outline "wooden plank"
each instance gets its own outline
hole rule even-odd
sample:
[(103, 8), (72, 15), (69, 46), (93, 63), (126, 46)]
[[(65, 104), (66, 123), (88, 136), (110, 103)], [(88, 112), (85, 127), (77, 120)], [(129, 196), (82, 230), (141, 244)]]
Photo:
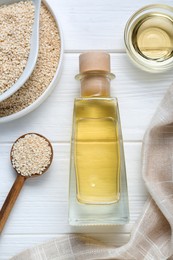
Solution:
[[(172, 72), (168, 72), (163, 74), (157, 75), (149, 74), (141, 71), (136, 68), (130, 63), (125, 54), (112, 54), (112, 72), (116, 73), (116, 78), (112, 83), (112, 96), (117, 96), (119, 101), (121, 119), (124, 138), (125, 141), (141, 141), (144, 133), (159, 103), (172, 81)], [(36, 110), (23, 118), (7, 124), (0, 125), (0, 143), (12, 142), (21, 135), (28, 132), (38, 132), (48, 137), (51, 141), (58, 142), (69, 142), (71, 134), (72, 122), (73, 103), (75, 97), (79, 96), (80, 91), (79, 86), (79, 82), (74, 81), (74, 75), (76, 75), (78, 71), (78, 54), (66, 54), (64, 58), (64, 70), (60, 81), (57, 87), (47, 101)]]
[[(53, 0), (47, 0), (55, 12), (60, 21), (62, 25), (63, 32), (65, 43), (65, 50), (68, 52), (80, 51), (84, 50), (93, 49), (109, 50), (115, 52), (120, 52), (124, 51), (124, 43), (123, 39), (124, 29), (126, 23), (130, 16), (140, 8), (151, 3), (151, 1), (147, 0), (142, 0), (138, 1), (134, 0), (129, 1), (113, 0), (104, 0), (94, 1), (90, 0), (84, 1), (75, 0), (71, 1), (67, 0), (61, 0), (57, 1)], [(151, 4), (157, 3), (163, 3), (163, 0), (153, 0)], [(165, 4), (173, 5), (171, 0), (165, 0), (164, 3)]]
[[(83, 233), (126, 233), (130, 232), (132, 226), (139, 215), (146, 199), (147, 194), (141, 177), (140, 168), (140, 159), (141, 143), (126, 143), (125, 148), (129, 193), (130, 217), (130, 223), (124, 226), (114, 227), (79, 227), (77, 228), (68, 226), (68, 184), (69, 168), (70, 148), (69, 144), (54, 144), (54, 161), (48, 173), (37, 178), (34, 178), (26, 181), (22, 191), (13, 209), (4, 229), (3, 234), (49, 234), (68, 233), (72, 232)], [(16, 176), (10, 165), (9, 159), (10, 145), (3, 144), (1, 147), (1, 152), (0, 163), (1, 167), (0, 176), (0, 189), (1, 193), (0, 200), (0, 208)]]
[[(1, 206), (15, 178), (15, 174), (9, 163), (9, 153), (12, 142), (21, 135), (27, 132), (39, 132), (46, 136), (54, 143), (55, 155), (54, 163), (48, 173), (34, 180), (28, 180), (18, 200), (0, 239), (0, 260), (5, 260), (24, 249), (65, 233), (82, 233), (101, 240), (108, 243), (112, 243), (118, 246), (127, 242), (133, 225), (141, 212), (147, 195), (141, 176), (141, 160), (140, 155), (142, 138), (155, 110), (172, 80), (171, 72), (154, 75), (140, 71), (132, 65), (124, 52), (123, 32), (125, 24), (130, 16), (139, 8), (152, 2), (148, 0), (135, 1), (107, 0), (91, 1), (47, 0), (56, 13), (62, 25), (65, 44), (64, 68), (60, 82), (50, 98), (37, 110), (24, 118), (8, 124), (0, 125), (0, 206)], [(79, 84), (74, 80), (74, 76), (78, 71), (78, 52), (89, 49), (96, 50), (106, 50), (111, 52), (112, 62), (112, 70), (116, 75), (116, 79), (112, 85), (112, 96), (117, 96), (119, 100), (123, 134), (125, 142), (125, 150), (129, 191), (130, 213), (130, 223), (124, 226), (106, 227), (70, 227), (67, 220), (68, 204), (68, 184), (69, 168), (71, 124), (72, 120), (73, 101), (79, 94)], [(162, 3), (161, 0), (153, 0), (152, 3)], [(172, 1), (168, 0), (163, 3), (172, 5)]]

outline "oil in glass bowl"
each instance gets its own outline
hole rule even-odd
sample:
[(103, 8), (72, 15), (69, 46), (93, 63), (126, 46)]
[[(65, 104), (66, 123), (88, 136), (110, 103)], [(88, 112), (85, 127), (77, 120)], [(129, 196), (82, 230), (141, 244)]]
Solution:
[[(173, 67), (173, 8), (163, 5), (150, 5), (140, 10), (135, 14), (131, 18), (126, 26), (125, 31), (125, 41), (127, 52), (132, 60), (136, 65), (144, 70), (152, 72), (161, 72)], [(170, 11), (171, 9), (172, 15), (171, 15)]]

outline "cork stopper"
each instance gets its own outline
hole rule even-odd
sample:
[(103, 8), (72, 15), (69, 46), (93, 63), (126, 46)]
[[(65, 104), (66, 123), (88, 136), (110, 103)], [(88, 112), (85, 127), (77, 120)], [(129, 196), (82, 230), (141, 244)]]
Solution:
[(84, 73), (90, 71), (94, 71), (92, 70), (99, 71), (110, 72), (110, 56), (109, 54), (105, 52), (98, 51), (96, 52), (88, 52), (84, 53), (79, 56), (79, 69), (80, 73)]

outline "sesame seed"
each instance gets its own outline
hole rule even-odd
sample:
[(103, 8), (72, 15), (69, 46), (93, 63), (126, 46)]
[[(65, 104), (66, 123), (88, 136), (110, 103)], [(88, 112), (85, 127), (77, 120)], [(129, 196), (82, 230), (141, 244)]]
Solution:
[(11, 154), (12, 158), (12, 164), (13, 168), (15, 168), (17, 172), (23, 176), (30, 177), (28, 176), (37, 175), (35, 174), (40, 175), (48, 168), (51, 163), (52, 154), (52, 150), (48, 141), (43, 137), (39, 135), (35, 134), (28, 134), (23, 137), (19, 138), (14, 144), (12, 148)]
[(4, 5), (0, 6), (0, 32), (1, 30), (0, 39), (0, 61), (1, 65), (0, 86), (0, 94), (4, 93), (7, 90), (16, 82), (23, 72), (25, 68), (28, 58), (30, 50), (30, 40), (32, 32), (32, 28), (34, 20), (34, 13), (35, 9), (33, 3), (29, 1), (24, 2), (22, 1), (14, 4)]
[[(50, 84), (54, 76), (58, 66), (60, 57), (61, 43), (59, 32), (55, 21), (52, 15), (45, 5), (43, 3), (40, 11), (40, 32), (39, 49), (39, 53), (37, 63), (35, 68), (29, 79), (27, 81), (22, 88), (21, 88), (9, 98), (0, 103), (0, 117), (3, 117), (14, 114), (24, 109), (29, 106), (37, 100), (45, 91)], [(1, 79), (1, 72), (0, 77)]]

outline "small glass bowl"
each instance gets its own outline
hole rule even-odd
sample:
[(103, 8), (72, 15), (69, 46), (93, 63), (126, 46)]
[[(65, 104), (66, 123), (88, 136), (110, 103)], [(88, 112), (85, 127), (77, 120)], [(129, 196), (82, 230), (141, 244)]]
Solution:
[(161, 4), (151, 4), (153, 5), (148, 5), (140, 9), (130, 17), (125, 27), (124, 34), (124, 40), (126, 48), (127, 53), (134, 64), (141, 69), (153, 73), (160, 73), (165, 71), (173, 67), (173, 7), (167, 5)]

